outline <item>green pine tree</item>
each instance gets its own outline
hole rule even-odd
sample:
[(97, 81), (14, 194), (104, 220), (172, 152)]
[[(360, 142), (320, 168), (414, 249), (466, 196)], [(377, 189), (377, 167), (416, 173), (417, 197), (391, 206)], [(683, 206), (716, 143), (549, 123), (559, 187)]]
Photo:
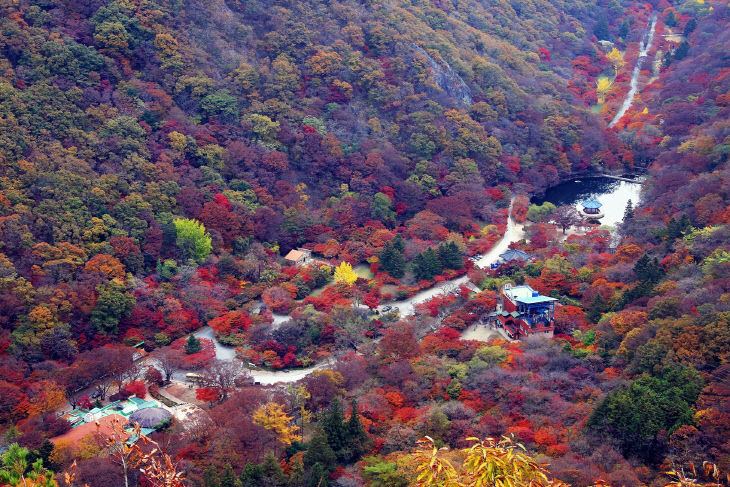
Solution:
[(188, 339), (185, 345), (185, 350), (186, 354), (192, 354), (200, 352), (201, 348), (201, 344), (199, 339), (192, 334), (188, 338)]
[(263, 487), (285, 487), (287, 484), (287, 478), (280, 464), (272, 452), (268, 452), (260, 465), (262, 473), (262, 480), (260, 485)]
[(37, 456), (33, 455), (35, 458), (30, 459), (31, 455), (29, 455), (29, 463), (34, 463), (38, 457), (40, 458), (45, 466), (49, 469), (54, 471), (61, 470), (61, 467), (53, 463), (50, 459), (51, 454), (54, 449), (54, 445), (49, 439), (45, 439), (41, 445), (36, 452), (30, 452), (33, 453), (37, 453)]
[(336, 454), (338, 459), (342, 459), (344, 455), (343, 450), (347, 449), (347, 439), (344, 421), (344, 415), (341, 402), (336, 396), (330, 406), (323, 419), (323, 430), (327, 437), (327, 441), (329, 445)]
[(670, 66), (672, 62), (672, 54), (670, 50), (666, 51), (668, 52), (665, 52), (662, 58), (662, 65), (665, 69), (666, 68)]
[(689, 47), (689, 43), (685, 40), (679, 44), (679, 46), (675, 49), (673, 58), (678, 61), (683, 59), (688, 55)]
[(349, 462), (355, 462), (366, 452), (369, 440), (367, 434), (364, 429), (361, 422), (358, 407), (357, 399), (352, 399), (351, 404), (351, 411), (350, 416), (345, 425), (346, 436), (350, 455)]
[(449, 242), (448, 244), (444, 243), (439, 245), (438, 250), (439, 259), (443, 267), (449, 269), (461, 269), (463, 266), (463, 259), (462, 254), (457, 245), (453, 242)]
[(393, 257), (394, 251), (392, 244), (390, 242), (386, 242), (379, 256), (378, 256), (380, 264), (380, 268), (385, 271), (390, 273), (390, 268)]
[(424, 253), (424, 261), (429, 277), (426, 279), (430, 280), (435, 276), (441, 274), (443, 267), (439, 258), (437, 251), (432, 248), (428, 248)]
[(241, 473), (240, 480), (242, 487), (260, 487), (263, 477), (263, 471), (262, 466), (253, 464), (248, 462)]
[(402, 252), (394, 248), (394, 252), (391, 261), (389, 274), (393, 277), (398, 279), (402, 278), (405, 274), (406, 264), (405, 258)]
[(657, 258), (651, 259), (647, 254), (643, 254), (636, 262), (633, 269), (638, 279), (642, 281), (655, 283), (660, 280), (664, 273), (663, 269), (659, 263)]
[(587, 318), (593, 323), (598, 323), (601, 317), (608, 309), (608, 305), (603, 297), (600, 293), (597, 293), (591, 304), (587, 310), (586, 313)]
[(203, 487), (220, 487), (220, 484), (218, 480), (218, 473), (215, 467), (211, 466), (204, 470), (203, 479)]
[(381, 269), (388, 273), (393, 277), (400, 279), (405, 273), (405, 259), (402, 252), (398, 249), (394, 243), (387, 241), (379, 257), (381, 265)]
[(633, 218), (634, 216), (633, 204), (631, 200), (632, 199), (629, 199), (626, 206), (624, 213), (623, 220), (625, 222)]
[(392, 241), (392, 246), (393, 244), (394, 249), (401, 253), (405, 252), (405, 243), (401, 235), (397, 234)]
[(679, 223), (679, 227), (682, 235), (683, 235), (687, 232), (689, 232), (692, 228), (691, 222), (688, 215), (684, 213), (681, 218)]
[(287, 487), (307, 487), (307, 476), (304, 467), (303, 463), (300, 461), (296, 461), (292, 466)]
[(312, 469), (315, 464), (319, 464), (323, 468), (328, 471), (335, 467), (336, 461), (336, 457), (335, 453), (330, 446), (327, 440), (327, 436), (321, 427), (315, 434), (309, 444), (306, 452), (303, 457), (303, 461), (305, 468)]
[(49, 487), (56, 485), (52, 478), (54, 474), (43, 466), (43, 462), (41, 458), (36, 458), (33, 462), (29, 462), (29, 455), (30, 451), (26, 448), (20, 447), (17, 443), (13, 443), (6, 448), (0, 456), (0, 481), (2, 486), (21, 487), (27, 485), (26, 479), (35, 479), (34, 485)]
[(608, 22), (605, 16), (601, 16), (598, 21), (595, 25), (593, 31), (598, 40), (610, 40), (610, 34)]
[(673, 11), (671, 10), (670, 10), (666, 17), (664, 22), (666, 26), (673, 27), (677, 26), (677, 21)]
[(220, 478), (220, 487), (240, 487), (240, 483), (236, 477), (234, 470), (230, 464), (226, 464), (224, 468), (223, 474)]
[(625, 39), (627, 35), (628, 35), (630, 30), (630, 25), (629, 23), (626, 19), (620, 26), (618, 34), (621, 39)]
[(324, 468), (321, 463), (316, 462), (311, 468), (309, 472), (309, 481), (307, 485), (309, 487), (326, 487), (328, 484), (328, 478), (329, 474), (328, 470)]
[(417, 280), (429, 280), (429, 275), (423, 254), (417, 254), (413, 260), (413, 271), (415, 276)]

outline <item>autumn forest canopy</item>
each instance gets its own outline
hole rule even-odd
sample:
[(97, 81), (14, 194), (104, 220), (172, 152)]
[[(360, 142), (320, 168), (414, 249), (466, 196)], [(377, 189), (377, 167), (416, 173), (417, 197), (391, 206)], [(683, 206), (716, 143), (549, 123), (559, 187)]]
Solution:
[[(641, 486), (729, 485), (730, 458), (730, 5), (716, 0), (433, 0), (0, 0), (0, 486), (181, 487), (375, 487), (504, 485)], [(628, 203), (617, 225), (601, 225), (602, 212), (532, 201), (556, 185), (599, 175), (641, 177), (641, 198)]]

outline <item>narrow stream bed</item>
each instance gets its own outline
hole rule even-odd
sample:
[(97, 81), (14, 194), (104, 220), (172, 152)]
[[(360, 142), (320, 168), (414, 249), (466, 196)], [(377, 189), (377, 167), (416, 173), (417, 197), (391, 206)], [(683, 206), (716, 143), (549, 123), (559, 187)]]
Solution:
[(636, 94), (638, 90), (638, 82), (641, 70), (644, 60), (647, 56), (652, 45), (655, 33), (655, 29), (657, 20), (657, 14), (653, 13), (650, 18), (648, 28), (643, 34), (641, 39), (637, 58), (630, 82), (630, 89), (620, 108), (608, 126), (613, 127), (625, 114), (632, 105)]

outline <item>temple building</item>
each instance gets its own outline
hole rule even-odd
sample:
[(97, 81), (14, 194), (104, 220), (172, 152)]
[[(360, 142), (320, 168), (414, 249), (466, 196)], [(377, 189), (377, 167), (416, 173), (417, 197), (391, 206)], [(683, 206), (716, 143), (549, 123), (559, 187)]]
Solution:
[(493, 314), (493, 324), (499, 328), (503, 328), (508, 336), (513, 339), (519, 339), (534, 335), (545, 335), (552, 336), (554, 329), (554, 315), (556, 299), (551, 297), (541, 295), (527, 285), (514, 286), (508, 283), (502, 289), (500, 297), (500, 305), (497, 312)]
[(582, 203), (582, 212), (583, 216), (590, 220), (597, 220), (603, 218), (604, 215), (601, 211), (602, 204), (595, 200), (587, 200)]

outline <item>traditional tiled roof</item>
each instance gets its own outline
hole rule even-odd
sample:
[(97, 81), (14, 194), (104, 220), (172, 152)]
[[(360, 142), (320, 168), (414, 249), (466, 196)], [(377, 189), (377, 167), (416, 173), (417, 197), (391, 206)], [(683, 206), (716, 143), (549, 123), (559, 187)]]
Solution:
[(531, 255), (521, 250), (511, 249), (499, 255), (500, 258), (505, 261), (518, 260), (527, 260), (531, 258)]

